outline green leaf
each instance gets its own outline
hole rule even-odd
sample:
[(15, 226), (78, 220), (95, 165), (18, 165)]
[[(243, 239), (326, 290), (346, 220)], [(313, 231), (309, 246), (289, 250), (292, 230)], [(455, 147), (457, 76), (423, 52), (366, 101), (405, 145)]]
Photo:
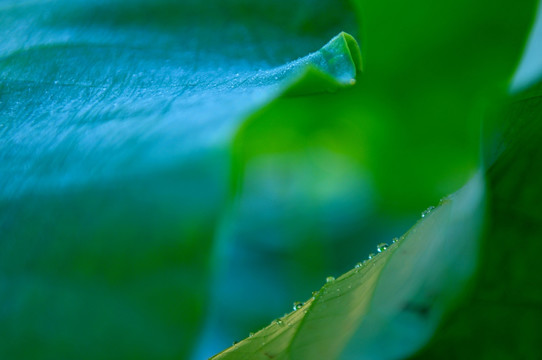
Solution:
[[(351, 29), (352, 19), (344, 5), (331, 2), (300, 1), (293, 11), (290, 2), (233, 0), (208, 3), (200, 1), (55, 1), (39, 2), (3, 1), (0, 5), (0, 115), (0, 284), (3, 309), (0, 313), (0, 358), (186, 358), (192, 349), (202, 322), (209, 292), (210, 254), (216, 226), (228, 198), (229, 160), (228, 145), (237, 128), (250, 113), (285, 92), (333, 91), (351, 84), (361, 62), (352, 37), (340, 31)], [(286, 10), (290, 15), (287, 21), (279, 21)], [(340, 33), (319, 51), (312, 52)]]
[(542, 151), (540, 147), (542, 136), (542, 82), (515, 97), (502, 113), (507, 125), (503, 145), (504, 150), (498, 160), (488, 169), (487, 177), (490, 208), (488, 225), (481, 243), (480, 263), (475, 281), (468, 295), (439, 328), (430, 344), (418, 355), (415, 359), (493, 358), (497, 359), (514, 358), (536, 359), (542, 355), (540, 344), (542, 340), (542, 287), (540, 257), (542, 250), (542, 214), (540, 206), (542, 177)]
[(303, 359), (316, 358), (335, 359), (344, 351), (343, 358), (400, 358), (411, 354), (427, 341), (441, 320), (444, 314), (457, 300), (474, 271), (477, 257), (477, 240), (481, 229), (484, 209), (484, 188), (482, 176), (478, 175), (457, 193), (443, 200), (439, 206), (431, 211), (424, 212), (422, 219), (398, 241), (380, 248), (380, 253), (335, 280), (328, 281), (317, 294), (298, 309), (273, 323), (250, 337), (217, 355), (212, 359)]
[[(277, 155), (323, 148), (342, 153), (357, 161), (373, 178), (383, 205), (388, 209), (412, 209), (434, 201), (447, 192), (458, 187), (480, 168), (480, 122), (489, 106), (505, 94), (533, 16), (534, 1), (518, 4), (498, 3), (439, 3), (424, 1), (406, 4), (360, 1), (361, 32), (364, 61), (364, 77), (358, 86), (337, 96), (324, 94), (313, 98), (279, 99), (260, 111), (244, 125), (236, 140), (240, 163), (258, 162), (258, 157), (268, 154)], [(356, 358), (361, 354), (374, 358), (408, 356), (425, 344), (447, 312), (455, 306), (455, 301), (465, 290), (466, 283), (458, 284), (452, 282), (446, 290), (446, 272), (455, 273), (449, 266), (442, 274), (441, 291), (451, 297), (438, 303), (434, 312), (427, 322), (404, 321), (397, 311), (388, 316), (400, 319), (375, 331), (362, 325), (344, 354)], [(342, 327), (336, 326), (332, 338), (313, 334), (326, 331), (323, 327), (307, 332), (317, 355), (328, 354), (325, 349), (341, 348)], [(278, 357), (295, 357), (290, 340), (296, 333), (285, 337), (269, 354), (273, 355), (285, 350)], [(477, 259), (476, 251), (471, 248), (464, 256), (467, 270), (462, 278), (465, 282), (472, 275)], [(242, 358), (254, 350), (233, 349), (220, 355), (230, 358)], [(378, 315), (370, 315), (366, 324), (380, 325)], [(295, 121), (282, 119), (285, 113), (295, 114)], [(310, 349), (300, 358), (314, 356)], [(475, 233), (471, 239), (474, 247), (478, 240)], [(404, 331), (396, 331), (403, 321)]]
[[(513, 73), (519, 61), (534, 14), (536, 0), (525, 0), (520, 2), (500, 1), (438, 1), (420, 0), (408, 2), (401, 1), (355, 0), (359, 21), (363, 57), (363, 79), (353, 88), (336, 96), (327, 94), (299, 99), (279, 99), (263, 109), (244, 125), (236, 139), (236, 145), (245, 163), (265, 153), (270, 154), (324, 147), (349, 157), (372, 178), (378, 203), (383, 208), (398, 213), (413, 212), (460, 188), (482, 167), (480, 154), (481, 120), (494, 102), (505, 96)], [(284, 114), (292, 114), (286, 121)]]
[(384, 206), (398, 208), (421, 207), (461, 187), (480, 167), (480, 122), (493, 101), (505, 95), (526, 41), (526, 37), (535, 15), (536, 0), (513, 1), (499, 0), (467, 1), (432, 1), (428, 0), (402, 1), (354, 0), (360, 19), (360, 36), (364, 59), (364, 79), (355, 96), (364, 108), (357, 115), (376, 136), (367, 137), (364, 150), (367, 154), (367, 163), (375, 178), (375, 184), (384, 195)]

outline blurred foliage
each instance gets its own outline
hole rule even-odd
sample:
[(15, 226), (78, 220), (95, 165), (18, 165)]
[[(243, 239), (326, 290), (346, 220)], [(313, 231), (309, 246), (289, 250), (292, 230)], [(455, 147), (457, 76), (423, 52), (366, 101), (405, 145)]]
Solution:
[[(236, 154), (246, 162), (258, 162), (262, 154), (307, 153), (327, 149), (346, 157), (356, 164), (378, 191), (372, 198), (378, 205), (389, 210), (406, 211), (436, 202), (439, 198), (456, 189), (485, 163), (480, 158), (482, 119), (486, 120), (484, 137), (492, 137), (497, 126), (489, 116), (506, 96), (511, 78), (525, 42), (525, 37), (534, 14), (532, 1), (521, 5), (501, 3), (496, 7), (488, 3), (441, 3), (419, 2), (407, 5), (360, 1), (363, 72), (355, 88), (333, 95), (325, 94), (307, 98), (277, 99), (246, 122), (236, 140)], [(438, 321), (430, 322), (430, 326), (423, 331), (408, 321), (398, 320), (399, 325), (364, 331), (364, 325), (350, 343), (344, 356), (355, 358), (361, 353), (370, 358), (395, 358), (415, 350), (428, 340)], [(314, 342), (322, 343), (324, 337), (319, 330), (298, 330), (292, 336), (313, 336)], [(225, 354), (229, 358), (243, 358), (248, 352), (241, 347)], [(325, 323), (327, 328), (334, 328), (344, 317), (335, 314), (336, 318)], [(283, 356), (294, 356), (296, 340), (292, 341)], [(463, 284), (452, 291), (453, 283), (445, 291), (462, 292)], [(390, 320), (394, 314), (382, 313), (382, 318)], [(306, 349), (303, 356), (308, 357), (311, 349)], [(434, 265), (428, 265), (426, 270), (433, 271)], [(440, 314), (450, 311), (444, 306)], [(411, 335), (414, 328), (421, 334)], [(291, 119), (283, 114), (296, 114)], [(473, 256), (473, 249), (464, 256)], [(375, 306), (383, 312), (383, 306)], [(262, 347), (258, 354), (268, 348)], [(434, 304), (436, 309), (443, 304)]]
[[(280, 314), (292, 300), (306, 297), (327, 275), (343, 273), (378, 244), (404, 232), (419, 211), (465, 184), (485, 164), (481, 160), (481, 121), (499, 112), (494, 103), (503, 102), (533, 16), (534, 1), (385, 2), (360, 0), (350, 4), (328, 0), (265, 1), (232, 0), (199, 1), (127, 0), (16, 2), (0, 1), (0, 126), (0, 326), (0, 356), (7, 358), (205, 358)], [(499, 188), (516, 184), (527, 165), (521, 161), (499, 160), (489, 174), (490, 201)], [(458, 317), (438, 331), (434, 344), (449, 344), (468, 317)], [(486, 122), (483, 138), (494, 140), (503, 121)], [(508, 286), (519, 286), (524, 272), (519, 259), (511, 264), (518, 269)], [(491, 256), (483, 255), (480, 267), (495, 281)], [(491, 206), (489, 215), (511, 230), (513, 223)], [(534, 181), (522, 199), (538, 195)], [(356, 42), (344, 30), (359, 38), (363, 56), (360, 60)], [(461, 294), (462, 284), (446, 290)], [(346, 347), (352, 354), (358, 351), (354, 342)], [(519, 150), (512, 157), (528, 156)]]
[(431, 343), (414, 358), (425, 359), (487, 358), (498, 359), (520, 358), (531, 359), (539, 358), (542, 353), (540, 347), (542, 340), (542, 284), (539, 255), (542, 250), (542, 212), (539, 205), (542, 194), (542, 151), (539, 144), (542, 137), (542, 82), (515, 96), (500, 115), (507, 125), (503, 138), (503, 151), (500, 157), (487, 171), (487, 183), (490, 203), (489, 220), (486, 233), (481, 242), (482, 249), (478, 273), (470, 292), (461, 305), (454, 309), (436, 333)]
[(421, 220), (403, 236), (390, 244), (379, 244), (377, 254), (370, 255), (369, 259), (357, 264), (355, 268), (338, 278), (328, 278), (325, 285), (303, 304), (294, 305), (294, 312), (274, 321), (269, 326), (214, 357), (218, 359), (309, 359), (313, 358), (336, 359), (342, 353), (342, 358), (348, 359), (371, 358), (404, 358), (424, 344), (431, 336), (450, 306), (454, 304), (475, 270), (478, 251), (477, 241), (483, 222), (484, 194), (483, 176), (479, 174), (457, 193), (443, 200), (437, 208), (425, 211)]
[[(379, 194), (382, 205), (389, 210), (406, 211), (423, 208), (461, 187), (477, 170), (480, 164), (480, 125), (487, 108), (495, 98), (506, 94), (512, 75), (519, 60), (534, 13), (534, 0), (520, 3), (482, 1), (438, 2), (426, 1), (385, 3), (378, 1), (356, 1), (361, 26), (360, 33), (364, 71), (355, 88), (337, 95), (324, 95), (320, 98), (280, 99), (259, 115), (264, 120), (247, 122), (240, 140), (245, 156), (266, 151), (277, 151), (277, 146), (295, 148), (325, 144), (334, 150), (345, 153), (354, 160), (361, 162), (368, 171)], [(284, 114), (293, 114), (286, 122)], [(286, 136), (275, 137), (275, 133)]]
[(335, 358), (342, 352), (341, 359), (373, 358), (378, 359), (405, 358), (431, 338), (429, 343), (411, 359), (503, 358), (538, 358), (540, 354), (542, 307), (542, 284), (538, 274), (542, 217), (539, 205), (541, 180), (540, 173), (542, 154), (538, 143), (542, 137), (542, 82), (513, 97), (500, 106), (498, 123), (507, 125), (500, 144), (501, 155), (486, 171), (490, 207), (484, 235), (477, 241), (483, 214), (482, 192), (484, 187), (481, 176), (475, 177), (464, 189), (442, 201), (436, 209), (429, 208), (416, 225), (387, 249), (360, 264), (336, 280), (329, 281), (301, 307), (236, 345), (217, 355), (217, 359), (311, 358), (315, 357)]

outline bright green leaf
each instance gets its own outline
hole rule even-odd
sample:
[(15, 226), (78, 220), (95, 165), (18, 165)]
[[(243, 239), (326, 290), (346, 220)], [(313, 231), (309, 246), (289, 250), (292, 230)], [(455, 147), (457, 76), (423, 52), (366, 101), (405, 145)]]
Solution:
[(429, 338), (442, 319), (443, 315), (457, 300), (475, 268), (477, 256), (477, 241), (481, 228), (484, 209), (484, 187), (482, 178), (479, 174), (460, 191), (446, 199), (436, 209), (424, 213), (424, 217), (398, 241), (382, 248), (381, 253), (335, 280), (328, 281), (317, 294), (297, 310), (276, 321), (250, 337), (219, 354), (212, 359), (308, 359), (313, 358), (336, 359), (346, 349), (344, 356), (348, 359), (369, 358), (381, 359), (405, 357), (421, 347)]

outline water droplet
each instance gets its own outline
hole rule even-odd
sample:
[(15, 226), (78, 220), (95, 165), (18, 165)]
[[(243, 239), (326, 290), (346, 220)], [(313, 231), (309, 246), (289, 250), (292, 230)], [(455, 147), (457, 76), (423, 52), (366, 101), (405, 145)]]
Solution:
[(372, 253), (368, 255), (368, 259), (371, 259), (376, 256), (374, 253)]
[(397, 243), (399, 240), (399, 238), (395, 237), (392, 239), (392, 243)]
[(335, 279), (336, 278), (332, 276), (328, 276), (326, 279), (326, 283), (329, 283), (334, 281)]
[(275, 319), (273, 322), (278, 325), (281, 326), (283, 326), (283, 321), (280, 319)]
[(238, 341), (233, 341), (232, 345), (235, 346), (240, 342)]
[(55, 85), (59, 83), (58, 79), (57, 81), (56, 79), (54, 82)]
[(277, 80), (278, 80), (278, 76), (275, 76), (274, 79)]
[(357, 264), (356, 262), (355, 268), (359, 268), (363, 266), (363, 263), (362, 262), (358, 262)]
[(249, 337), (253, 337), (254, 335), (253, 331), (252, 333), (251, 331), (249, 334)]
[(349, 83), (352, 85), (356, 84), (356, 79), (350, 79)]
[(435, 209), (435, 207), (433, 206), (431, 206), (426, 209), (426, 210), (421, 213), (421, 217), (423, 218), (429, 214), (430, 214), (433, 209)]
[(319, 292), (317, 291), (313, 291), (312, 293), (312, 297), (315, 298)]
[(377, 249), (378, 253), (380, 253), (388, 249), (389, 245), (386, 243), (381, 243), (377, 245)]
[(294, 302), (293, 306), (293, 310), (295, 311), (301, 308), (304, 304), (305, 303), (299, 302)]

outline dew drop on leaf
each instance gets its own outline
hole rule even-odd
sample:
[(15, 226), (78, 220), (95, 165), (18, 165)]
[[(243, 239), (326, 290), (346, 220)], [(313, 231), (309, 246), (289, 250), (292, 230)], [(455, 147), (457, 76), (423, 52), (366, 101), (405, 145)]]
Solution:
[(434, 206), (430, 206), (430, 207), (426, 209), (426, 210), (421, 213), (421, 217), (423, 218), (429, 214), (435, 207)]
[(299, 302), (294, 302), (293, 306), (293, 310), (295, 311), (301, 308), (304, 304), (305, 303)]
[(390, 246), (386, 243), (381, 243), (377, 245), (377, 249), (378, 253), (380, 253), (386, 250)]
[(328, 276), (326, 279), (326, 283), (329, 283), (334, 281), (335, 279), (336, 278), (332, 276)]

